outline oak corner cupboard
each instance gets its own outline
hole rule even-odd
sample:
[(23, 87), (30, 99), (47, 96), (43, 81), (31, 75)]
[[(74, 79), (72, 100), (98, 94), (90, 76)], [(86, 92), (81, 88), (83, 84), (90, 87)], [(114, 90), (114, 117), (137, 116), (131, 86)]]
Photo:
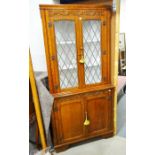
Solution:
[(78, 5), (40, 5), (40, 9), (44, 35), (44, 43), (45, 47), (50, 93), (54, 96), (54, 100), (51, 118), (52, 128), (52, 137), (55, 149), (59, 150), (69, 146), (71, 144), (95, 137), (108, 137), (113, 135), (114, 131), (114, 120), (113, 122), (114, 112), (113, 106), (114, 87), (111, 83), (111, 16), (111, 7), (102, 5), (89, 5), (80, 4)]

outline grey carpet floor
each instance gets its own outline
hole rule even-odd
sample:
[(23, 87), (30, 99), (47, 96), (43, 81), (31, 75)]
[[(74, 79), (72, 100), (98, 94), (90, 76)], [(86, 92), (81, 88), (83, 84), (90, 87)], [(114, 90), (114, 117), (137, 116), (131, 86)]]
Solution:
[(125, 138), (116, 136), (111, 138), (106, 139), (102, 139), (88, 143), (82, 144), (84, 145), (80, 145), (70, 148), (72, 149), (66, 149), (68, 150), (58, 153), (54, 152), (54, 155), (124, 155), (126, 154), (126, 150), (125, 147), (126, 143)]
[(119, 97), (117, 109), (117, 136), (124, 137), (126, 137), (126, 94), (121, 94)]
[[(111, 138), (106, 139), (102, 139), (87, 143), (81, 145), (77, 145), (71, 148), (59, 153), (53, 152), (53, 155), (125, 155), (126, 153), (126, 142), (125, 138), (116, 136)], [(34, 155), (50, 155), (50, 153), (45, 153), (45, 151), (41, 151), (39, 152), (38, 152)]]

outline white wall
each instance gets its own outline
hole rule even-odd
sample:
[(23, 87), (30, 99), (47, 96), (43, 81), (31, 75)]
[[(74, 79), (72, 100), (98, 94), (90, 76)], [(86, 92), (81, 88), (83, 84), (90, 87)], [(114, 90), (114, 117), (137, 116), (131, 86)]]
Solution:
[(30, 50), (32, 58), (34, 70), (37, 71), (45, 71), (47, 70), (46, 66), (45, 49), (44, 49), (43, 34), (42, 27), (40, 15), (39, 4), (49, 4), (58, 3), (61, 1), (57, 0), (29, 0), (30, 7)]
[(120, 11), (120, 33), (123, 33), (124, 32), (125, 34), (126, 30), (126, 0), (121, 0)]
[[(30, 49), (33, 63), (34, 71), (47, 71), (46, 64), (45, 52), (43, 38), (42, 26), (41, 21), (39, 8), (39, 4), (51, 4), (58, 3), (61, 1), (59, 0), (29, 0), (30, 6)], [(125, 32), (126, 30), (126, 24), (125, 20), (126, 20), (125, 16), (126, 12), (125, 6), (126, 4), (126, 0), (121, 0), (120, 20), (120, 32)]]

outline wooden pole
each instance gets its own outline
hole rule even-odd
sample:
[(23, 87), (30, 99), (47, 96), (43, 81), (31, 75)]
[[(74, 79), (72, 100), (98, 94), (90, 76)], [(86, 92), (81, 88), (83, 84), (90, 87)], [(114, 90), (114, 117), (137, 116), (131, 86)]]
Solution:
[(32, 94), (34, 103), (35, 113), (36, 111), (36, 116), (38, 124), (40, 136), (42, 147), (44, 150), (47, 146), (45, 138), (43, 123), (41, 113), (39, 100), (38, 96), (37, 91), (35, 80), (35, 76), (34, 75), (32, 61), (30, 51), (29, 53), (29, 74), (30, 82), (32, 90)]
[(114, 134), (116, 134), (117, 130), (117, 92), (118, 76), (118, 57), (119, 45), (119, 41), (120, 25), (120, 0), (116, 0), (116, 17), (115, 21), (116, 19), (115, 24), (116, 22), (115, 29), (115, 54), (114, 58), (115, 56), (114, 61), (114, 85), (116, 89), (114, 95)]

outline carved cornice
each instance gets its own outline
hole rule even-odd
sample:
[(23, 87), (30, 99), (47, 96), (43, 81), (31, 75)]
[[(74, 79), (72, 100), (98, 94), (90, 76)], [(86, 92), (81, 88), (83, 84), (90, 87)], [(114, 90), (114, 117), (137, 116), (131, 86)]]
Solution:
[(62, 10), (59, 9), (57, 10), (50, 10), (49, 12), (49, 16), (81, 16), (79, 15), (84, 16), (100, 16), (104, 14), (104, 10), (68, 10), (60, 9)]

